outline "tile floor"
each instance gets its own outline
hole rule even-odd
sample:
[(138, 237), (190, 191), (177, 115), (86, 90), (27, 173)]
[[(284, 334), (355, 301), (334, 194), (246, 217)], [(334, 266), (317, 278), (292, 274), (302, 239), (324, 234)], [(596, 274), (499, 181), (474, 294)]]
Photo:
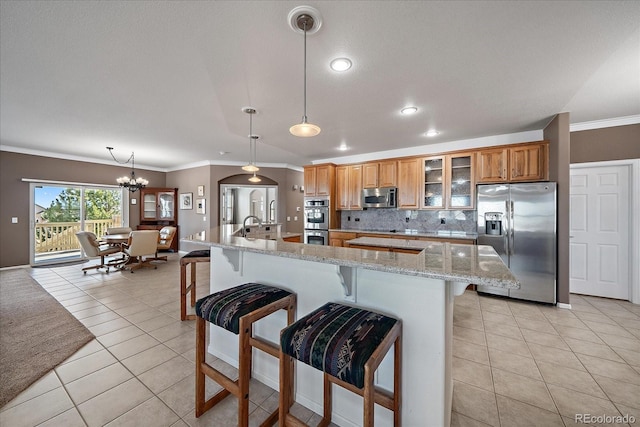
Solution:
[[(22, 427), (27, 426), (236, 426), (235, 399), (231, 396), (197, 420), (194, 416), (194, 321), (180, 322), (179, 317), (179, 254), (170, 254), (168, 263), (160, 263), (158, 269), (106, 274), (92, 271), (83, 276), (80, 265), (29, 269), (30, 274), (96, 335), (95, 339), (0, 410), (0, 426)], [(618, 301), (572, 295), (572, 310), (481, 296), (469, 291), (457, 298), (454, 313), (454, 389), (452, 426), (576, 426), (575, 414), (587, 413), (596, 416), (632, 416), (640, 424), (640, 306)], [(277, 404), (277, 392), (252, 379), (251, 392), (251, 424), (258, 425)], [(294, 413), (314, 426), (320, 416), (296, 404)], [(208, 263), (198, 265), (199, 283), (208, 283)], [(233, 368), (212, 357), (209, 362), (233, 373)], [(199, 286), (198, 297), (208, 294), (208, 286)], [(217, 386), (209, 381), (208, 392), (213, 393)]]

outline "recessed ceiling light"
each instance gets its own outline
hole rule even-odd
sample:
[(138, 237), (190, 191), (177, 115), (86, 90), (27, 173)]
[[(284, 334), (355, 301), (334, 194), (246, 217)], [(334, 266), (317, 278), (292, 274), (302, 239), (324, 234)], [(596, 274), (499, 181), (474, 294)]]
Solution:
[(349, 150), (348, 149), (349, 147), (343, 142), (338, 148), (338, 150), (343, 151)]
[(401, 114), (408, 115), (410, 115), (415, 113), (418, 111), (417, 107), (416, 107), (410, 106), (412, 107), (405, 107), (400, 110)]
[(229, 154), (229, 152), (227, 151), (219, 151), (219, 153), (222, 157), (223, 156), (227, 154)]
[(429, 130), (424, 134), (428, 137), (434, 137), (440, 134), (440, 132), (434, 129), (430, 129), (432, 130)]
[(352, 62), (347, 58), (337, 58), (333, 60), (332, 60), (330, 64), (331, 69), (335, 71), (345, 71), (351, 68), (352, 64)]

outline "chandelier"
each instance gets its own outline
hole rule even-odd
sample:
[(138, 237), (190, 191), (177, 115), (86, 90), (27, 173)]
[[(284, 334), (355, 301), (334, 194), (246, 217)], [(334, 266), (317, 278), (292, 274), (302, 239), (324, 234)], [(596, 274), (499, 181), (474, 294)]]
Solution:
[(131, 162), (132, 167), (131, 169), (130, 176), (123, 176), (116, 179), (119, 186), (127, 189), (133, 193), (142, 188), (146, 187), (150, 181), (140, 177), (136, 178), (135, 173), (135, 159), (134, 152), (132, 152), (130, 158), (123, 162), (118, 161), (112, 153), (113, 147), (106, 147), (109, 152), (114, 160), (115, 161), (120, 164), (127, 164)]

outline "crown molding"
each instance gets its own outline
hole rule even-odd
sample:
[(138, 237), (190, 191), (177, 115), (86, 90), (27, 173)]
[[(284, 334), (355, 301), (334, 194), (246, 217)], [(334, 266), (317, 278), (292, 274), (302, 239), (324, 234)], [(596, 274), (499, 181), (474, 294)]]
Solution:
[(588, 130), (629, 125), (636, 124), (640, 123), (640, 115), (633, 115), (629, 116), (607, 119), (593, 121), (570, 124), (570, 132), (574, 132)]

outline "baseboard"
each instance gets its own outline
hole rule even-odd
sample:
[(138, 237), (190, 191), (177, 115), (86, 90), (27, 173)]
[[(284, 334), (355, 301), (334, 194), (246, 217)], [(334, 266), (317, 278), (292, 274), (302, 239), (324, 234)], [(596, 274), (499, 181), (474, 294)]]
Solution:
[(558, 301), (557, 306), (558, 308), (567, 309), (572, 309), (571, 304), (563, 303), (559, 303)]

